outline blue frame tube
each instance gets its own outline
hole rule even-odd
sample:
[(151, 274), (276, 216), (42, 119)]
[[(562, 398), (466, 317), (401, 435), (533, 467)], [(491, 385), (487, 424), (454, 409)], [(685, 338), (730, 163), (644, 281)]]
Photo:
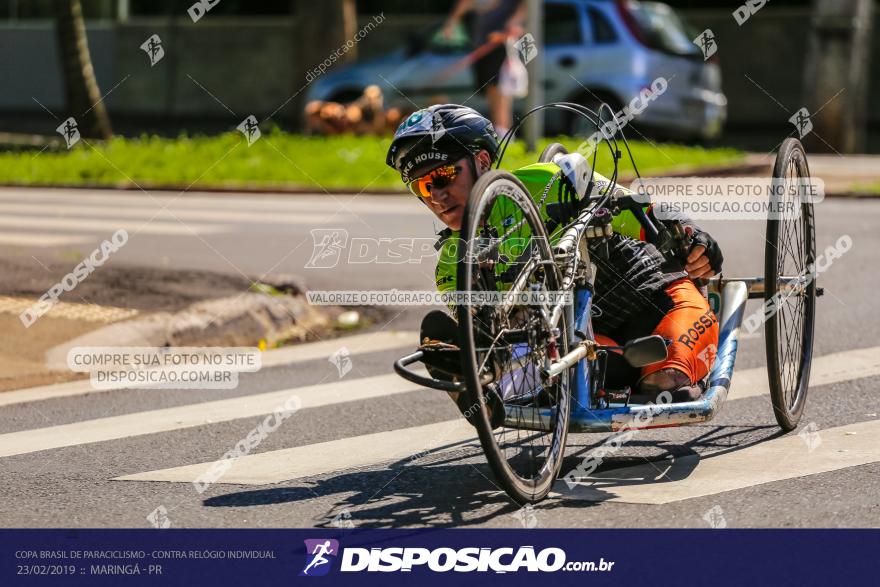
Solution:
[[(650, 428), (687, 425), (709, 421), (714, 417), (727, 397), (733, 372), (738, 343), (739, 332), (749, 294), (747, 284), (741, 281), (724, 281), (723, 285), (721, 310), (719, 318), (721, 327), (718, 352), (708, 380), (708, 389), (699, 400), (689, 402), (623, 406), (593, 410), (589, 409), (589, 373), (585, 366), (587, 360), (580, 361), (575, 368), (576, 377), (572, 384), (572, 407), (568, 432), (607, 432), (627, 429)], [(545, 408), (506, 406), (507, 415), (506, 426), (514, 428), (537, 430), (546, 430), (552, 414)], [(582, 311), (591, 307), (591, 294), (587, 290), (585, 294), (575, 293), (576, 319), (580, 324), (586, 315)]]
[[(570, 336), (570, 350), (581, 341), (580, 337), (574, 333), (578, 332), (586, 336), (588, 340), (594, 339), (591, 320), (592, 291), (587, 288), (575, 288), (574, 293), (574, 326)], [(572, 407), (571, 417), (575, 418), (584, 411), (589, 410), (590, 403), (590, 375), (589, 362), (585, 360), (577, 361), (570, 385), (571, 389)]]

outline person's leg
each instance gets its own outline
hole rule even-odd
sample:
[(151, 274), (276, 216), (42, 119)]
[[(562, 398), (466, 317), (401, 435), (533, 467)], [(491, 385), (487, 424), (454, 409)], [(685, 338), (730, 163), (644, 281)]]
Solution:
[(504, 95), (499, 89), (498, 85), (494, 83), (490, 83), (486, 88), (486, 94), (490, 109), (490, 116), (496, 131), (500, 137), (503, 137), (512, 126), (512, 105), (513, 101), (512, 97)]
[(504, 135), (512, 124), (512, 100), (508, 97), (502, 95), (498, 87), (498, 79), (501, 68), (507, 56), (505, 45), (499, 45), (473, 63), (473, 71), (477, 91), (485, 95), (489, 108), (489, 117), (500, 137)]
[[(603, 387), (606, 389), (617, 390), (622, 390), (628, 387), (632, 387), (639, 377), (639, 370), (633, 367), (623, 358), (622, 351), (610, 351), (606, 358)], [(595, 340), (598, 344), (608, 346), (619, 346), (619, 344), (615, 339), (603, 334), (597, 333), (595, 336)]]
[(643, 368), (639, 388), (640, 393), (652, 395), (665, 391), (680, 391), (673, 395), (673, 401), (684, 401), (697, 399), (701, 391), (696, 384), (707, 375), (714, 361), (719, 335), (719, 325), (716, 317), (709, 307), (708, 303), (689, 279), (683, 279), (667, 286), (666, 291), (672, 302), (672, 307), (652, 332), (673, 342), (667, 347), (667, 360)]

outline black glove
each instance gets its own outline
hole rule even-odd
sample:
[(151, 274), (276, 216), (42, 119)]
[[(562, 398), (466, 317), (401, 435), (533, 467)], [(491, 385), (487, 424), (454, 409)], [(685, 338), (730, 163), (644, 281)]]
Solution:
[(448, 380), (460, 379), (460, 358), (458, 350), (458, 329), (457, 322), (446, 312), (439, 310), (435, 310), (430, 312), (423, 318), (420, 331), (420, 349), (424, 354), (422, 360), (431, 376), (438, 379)]
[(723, 256), (720, 247), (715, 239), (710, 236), (707, 232), (699, 231), (694, 234), (691, 247), (691, 252), (695, 246), (702, 246), (706, 249), (704, 255), (708, 258), (710, 267), (715, 274), (720, 273), (723, 262)]

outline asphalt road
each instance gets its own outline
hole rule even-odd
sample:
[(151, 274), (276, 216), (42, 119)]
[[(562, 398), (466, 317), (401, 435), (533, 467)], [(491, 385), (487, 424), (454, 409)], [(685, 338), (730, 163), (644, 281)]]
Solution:
[[(819, 252), (848, 234), (854, 246), (819, 278), (827, 293), (818, 304), (814, 383), (799, 432), (780, 436), (766, 393), (761, 393), (764, 344), (760, 334), (741, 340), (732, 395), (716, 419), (700, 426), (642, 432), (602, 465), (593, 493), (558, 485), (552, 497), (529, 510), (521, 510), (497, 488), (478, 446), (468, 439), (456, 409), (442, 393), (409, 387), (391, 373), (391, 362), (412, 347), (422, 307), (402, 307), (368, 333), (275, 353), (274, 365), (241, 377), (239, 388), (227, 391), (119, 390), (88, 394), (88, 383), (0, 394), (0, 471), (4, 484), (0, 524), (10, 527), (150, 527), (149, 515), (161, 507), (173, 527), (439, 526), (636, 527), (726, 527), (880, 526), (880, 418), (880, 347), (876, 343), (878, 278), (876, 264), (880, 202), (865, 200), (827, 200), (816, 206)], [(305, 268), (314, 251), (311, 229), (345, 229), (350, 239), (431, 237), (435, 223), (415, 198), (351, 195), (277, 196), (185, 194), (162, 194), (0, 189), (0, 255), (34, 259), (34, 263), (84, 256), (121, 226), (130, 231), (130, 241), (115, 257), (113, 263), (236, 272), (255, 277), (267, 272), (301, 274), (311, 289), (432, 289), (433, 261), (428, 255), (419, 263), (350, 263), (344, 257), (334, 268)], [(217, 482), (200, 494), (191, 481), (255, 428), (284, 398), (296, 395), (304, 405)], [(703, 223), (724, 247), (726, 275), (761, 275), (763, 222)], [(605, 435), (571, 435), (565, 469), (577, 466), (586, 450), (605, 439)], [(348, 349), (351, 369), (343, 375), (328, 358), (342, 346)], [(676, 462), (687, 465), (686, 475), (677, 476)], [(151, 218), (166, 203), (170, 210)]]

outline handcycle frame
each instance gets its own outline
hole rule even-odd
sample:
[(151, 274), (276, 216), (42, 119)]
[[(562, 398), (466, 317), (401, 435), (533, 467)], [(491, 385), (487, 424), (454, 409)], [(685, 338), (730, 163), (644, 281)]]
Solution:
[[(573, 303), (555, 305), (547, 320), (552, 327), (559, 323), (563, 311), (569, 328), (568, 353), (551, 364), (544, 374), (551, 377), (570, 369), (570, 410), (568, 432), (610, 432), (622, 430), (684, 426), (706, 422), (714, 418), (729, 393), (747, 299), (761, 299), (765, 297), (765, 277), (726, 278), (719, 276), (706, 282), (710, 303), (718, 318), (720, 329), (715, 362), (705, 381), (705, 390), (698, 400), (678, 403), (636, 404), (603, 402), (608, 407), (600, 407), (591, 395), (595, 386), (591, 374), (597, 350), (606, 350), (595, 343), (591, 323), (592, 290), (583, 276), (582, 267), (590, 268), (586, 234), (593, 211), (606, 204), (616, 205), (628, 200), (623, 206), (631, 210), (642, 225), (650, 242), (658, 242), (658, 230), (646, 216), (640, 205), (635, 205), (630, 197), (616, 198), (608, 192), (601, 196), (587, 197), (597, 202), (595, 206), (585, 208), (567, 228), (553, 249), (556, 259), (574, 256), (574, 262), (556, 263), (563, 272), (561, 290), (573, 292)], [(505, 403), (505, 428), (541, 431), (552, 431), (553, 409)], [(425, 353), (419, 350), (394, 362), (395, 371), (406, 379), (427, 387), (446, 391), (467, 392), (463, 383), (425, 377), (408, 370), (407, 366), (421, 360)], [(801, 291), (810, 286), (797, 277), (778, 277), (770, 291)], [(529, 112), (527, 116), (550, 106), (584, 115), (583, 109), (575, 104), (557, 103), (538, 107)], [(606, 143), (614, 152), (615, 170), (610, 183), (616, 184), (617, 160), (621, 155), (613, 138)], [(498, 169), (514, 128), (502, 142), (504, 146), (496, 165)], [(629, 147), (621, 133), (621, 139), (629, 152)], [(822, 295), (821, 288), (816, 288), (816, 295)]]
[[(707, 378), (707, 388), (699, 400), (679, 403), (633, 404), (611, 404), (606, 408), (591, 408), (593, 402), (590, 362), (583, 360), (595, 358), (595, 345), (591, 322), (592, 291), (590, 287), (573, 285), (573, 303), (565, 306), (563, 311), (570, 312), (567, 322), (572, 325), (568, 354), (556, 361), (548, 370), (549, 376), (573, 368), (570, 381), (571, 403), (568, 431), (573, 432), (590, 433), (689, 425), (709, 421), (715, 416), (726, 398), (730, 387), (738, 344), (739, 332), (748, 298), (763, 296), (763, 278), (728, 279), (716, 278), (709, 281), (708, 288), (714, 298), (721, 300), (717, 312), (720, 328), (716, 360)], [(549, 431), (554, 417), (550, 409), (525, 406), (506, 405), (505, 427), (517, 429)], [(589, 211), (562, 236), (556, 248), (557, 254), (568, 255), (567, 244), (576, 248), (578, 255), (588, 255), (586, 247), (581, 247), (591, 214)], [(573, 275), (566, 275), (562, 290), (572, 286)], [(576, 333), (587, 335), (582, 340)]]
[[(573, 367), (570, 383), (571, 397), (569, 432), (602, 432), (690, 425), (709, 421), (715, 416), (726, 398), (730, 387), (738, 344), (738, 338), (747, 299), (763, 297), (763, 277), (725, 279), (716, 277), (708, 282), (709, 297), (719, 300), (717, 314), (720, 326), (719, 342), (715, 363), (707, 379), (707, 389), (698, 401), (672, 403), (611, 405), (606, 408), (593, 408), (590, 362), (582, 360), (594, 357), (595, 345), (591, 322), (592, 291), (590, 287), (574, 285), (574, 269), (580, 259), (575, 259), (569, 267), (573, 270), (565, 276), (562, 289), (573, 289), (573, 303), (555, 305), (550, 323), (558, 322), (560, 312), (568, 312), (567, 323), (572, 325), (569, 347), (571, 351), (552, 365), (547, 375), (552, 375)], [(553, 415), (550, 409), (525, 406), (506, 405), (505, 428), (550, 431)], [(394, 369), (403, 378), (430, 388), (446, 391), (465, 392), (463, 383), (426, 377), (409, 370), (408, 366), (423, 359), (423, 351), (417, 351), (394, 362)], [(556, 248), (557, 254), (568, 255), (566, 244), (577, 248), (580, 254), (586, 254), (585, 233), (592, 212), (588, 211), (561, 238)], [(586, 334), (584, 339), (577, 337), (576, 332)]]
[[(706, 390), (699, 400), (676, 403), (611, 405), (607, 408), (592, 408), (590, 364), (583, 360), (591, 354), (593, 339), (591, 320), (592, 291), (587, 287), (574, 287), (573, 302), (563, 310), (570, 313), (568, 323), (574, 325), (572, 333), (579, 331), (589, 335), (585, 341), (572, 334), (569, 347), (574, 349), (556, 363), (558, 370), (574, 367), (570, 382), (571, 406), (568, 432), (590, 433), (683, 426), (702, 423), (712, 420), (721, 408), (730, 390), (742, 321), (747, 299), (763, 299), (764, 281), (763, 277), (727, 278), (718, 277), (708, 281), (709, 300), (717, 300), (716, 311), (720, 327), (717, 355), (712, 369), (707, 377)], [(524, 406), (506, 405), (505, 428), (548, 431), (553, 415), (548, 409)], [(411, 371), (408, 367), (422, 359), (423, 351), (417, 351), (394, 362), (394, 369), (401, 377), (423, 386), (444, 391), (465, 392), (463, 383), (427, 377)]]

